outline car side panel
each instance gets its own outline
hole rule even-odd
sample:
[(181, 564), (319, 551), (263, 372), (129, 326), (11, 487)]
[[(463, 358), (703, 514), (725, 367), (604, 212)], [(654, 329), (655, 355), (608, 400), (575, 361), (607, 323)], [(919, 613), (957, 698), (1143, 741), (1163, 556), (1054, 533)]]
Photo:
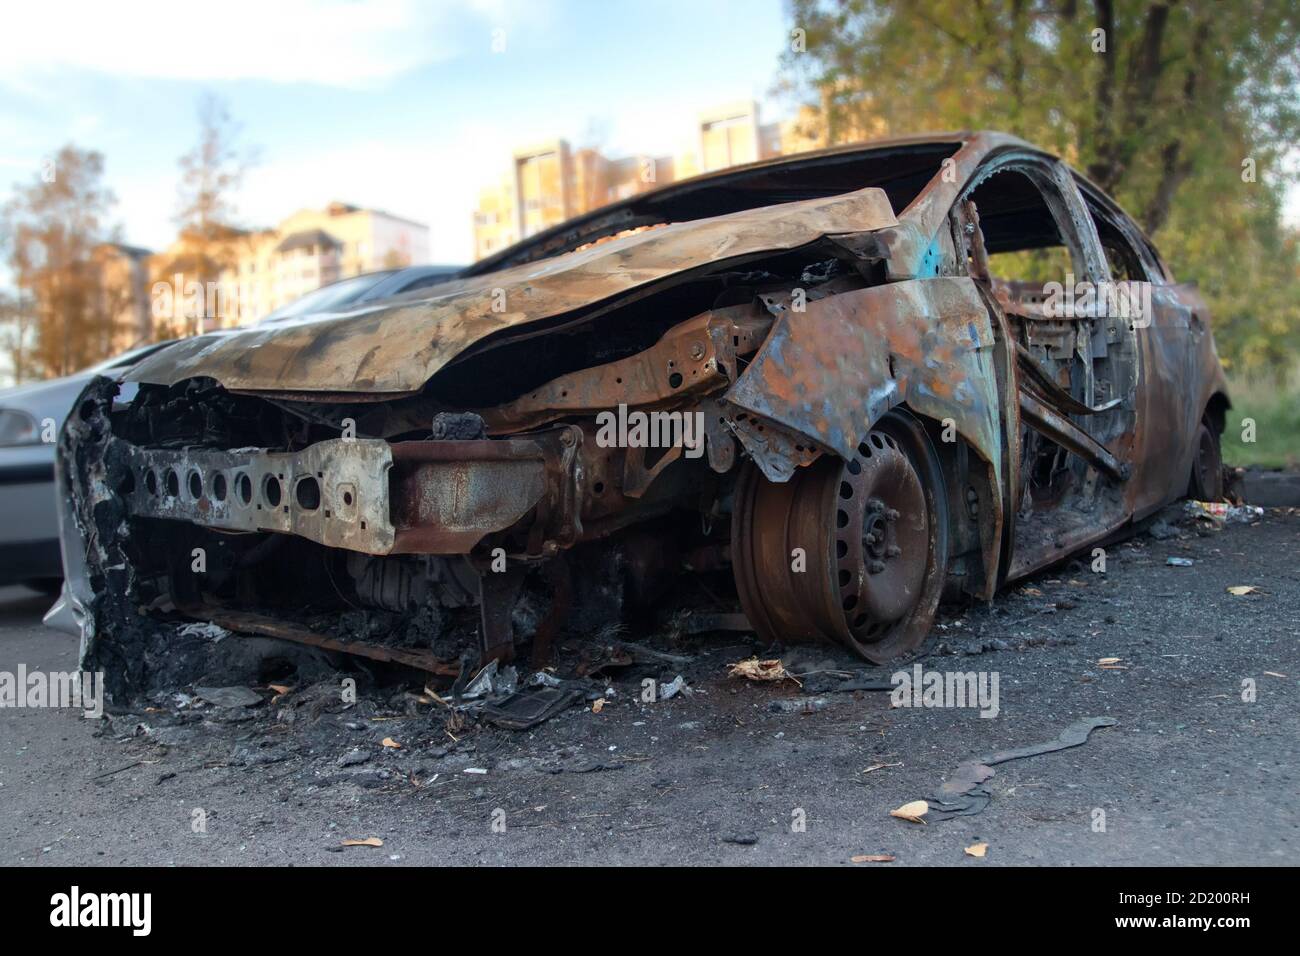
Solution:
[(1152, 315), (1150, 325), (1139, 330), (1142, 367), (1139, 389), (1142, 408), (1139, 446), (1134, 464), (1132, 507), (1135, 519), (1142, 518), (1186, 493), (1195, 447), (1195, 436), (1207, 403), (1214, 393), (1227, 391), (1209, 327), (1208, 311), (1198, 292), (1191, 285), (1156, 285), (1152, 287)]
[(35, 445), (0, 449), (0, 584), (44, 578), (56, 578), (61, 575), (54, 475), (54, 445)]

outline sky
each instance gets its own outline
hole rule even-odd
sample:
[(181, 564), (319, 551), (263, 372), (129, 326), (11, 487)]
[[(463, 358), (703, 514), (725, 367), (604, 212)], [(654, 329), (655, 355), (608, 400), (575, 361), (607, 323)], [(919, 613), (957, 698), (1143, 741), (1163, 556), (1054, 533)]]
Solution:
[(198, 138), (197, 102), (208, 91), (223, 99), (257, 158), (236, 198), (241, 226), (269, 227), (301, 207), (321, 208), (333, 199), (383, 210), (430, 225), (432, 261), (454, 263), (471, 261), (471, 217), (480, 188), (499, 181), (515, 148), (560, 136), (613, 154), (674, 154), (693, 145), (692, 128), (700, 112), (723, 103), (756, 98), (767, 122), (788, 114), (794, 107), (771, 93), (789, 30), (781, 0), (256, 0), (226, 0), (196, 5), (160, 0), (129, 0), (125, 3), (0, 0), (8, 38), (0, 65), (0, 202), (17, 181), (31, 181), (45, 159), (67, 142), (104, 153), (106, 185), (115, 192), (123, 241), (158, 250), (174, 239), (178, 159)]
[[(157, 250), (174, 239), (178, 159), (198, 138), (197, 103), (206, 92), (219, 96), (242, 127), (242, 143), (258, 155), (236, 199), (240, 226), (270, 227), (302, 207), (320, 208), (334, 200), (375, 208), (429, 224), (433, 262), (468, 263), (472, 250), (471, 217), (480, 188), (500, 181), (514, 149), (559, 136), (613, 154), (677, 154), (694, 146), (693, 125), (702, 111), (735, 100), (757, 99), (766, 122), (789, 115), (795, 106), (772, 93), (790, 27), (782, 0), (215, 0), (200, 4), (163, 0), (0, 0), (6, 36), (0, 63), (0, 203), (16, 181), (30, 182), (46, 159), (68, 142), (104, 153), (107, 185), (117, 194), (123, 241)], [(1290, 190), (1287, 220), (1300, 223), (1300, 189)]]

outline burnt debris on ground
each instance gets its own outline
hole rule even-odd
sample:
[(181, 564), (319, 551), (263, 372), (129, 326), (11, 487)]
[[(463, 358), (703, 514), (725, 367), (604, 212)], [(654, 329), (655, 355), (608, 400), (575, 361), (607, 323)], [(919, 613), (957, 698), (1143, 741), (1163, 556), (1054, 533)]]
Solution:
[[(266, 647), (305, 654), (321, 673), (281, 667), (239, 683), (206, 678), (113, 707), (102, 722), (67, 713), (5, 712), (16, 745), (0, 761), (12, 822), (8, 858), (53, 862), (430, 864), (489, 862), (827, 863), (878, 853), (908, 864), (987, 865), (964, 855), (962, 847), (986, 840), (989, 864), (1284, 863), (1291, 852), (1300, 574), (1294, 568), (1300, 513), (1270, 510), (1257, 525), (1189, 523), (1176, 507), (1164, 517), (1175, 534), (1109, 545), (1107, 574), (1062, 564), (1004, 593), (992, 605), (946, 606), (925, 654), (897, 669), (1001, 672), (1001, 713), (988, 721), (972, 709), (892, 707), (889, 693), (847, 689), (854, 681), (888, 682), (891, 674), (813, 647), (777, 648), (732, 631), (674, 639), (666, 626), (649, 637), (591, 632), (557, 641), (556, 679), (577, 679), (573, 664), (585, 650), (594, 666), (634, 653), (658, 685), (677, 685), (677, 694), (645, 703), (637, 669), (601, 669), (591, 680), (605, 700), (578, 703), (524, 732), (469, 718), (449, 728), (450, 711), (424, 691), (443, 687), (416, 672), (266, 640)], [(931, 796), (963, 761), (1048, 740), (1075, 721), (1099, 714), (1119, 720), (1082, 747), (997, 766), (984, 812), (926, 826), (891, 817), (890, 810)], [(731, 675), (733, 664), (780, 660), (791, 677), (773, 681)], [(253, 690), (260, 702), (244, 708), (188, 699), (232, 686)], [(19, 653), (36, 662), (42, 647), (72, 663), (69, 645), (37, 630)], [(225, 643), (247, 640), (198, 624), (189, 639)], [(1109, 814), (1113, 839), (1094, 833), (1092, 815), (1099, 806)], [(384, 848), (339, 848), (341, 838), (382, 838)], [(190, 830), (195, 807), (210, 815), (203, 839)], [(1258, 681), (1258, 702), (1241, 701), (1243, 677)], [(807, 810), (808, 831), (792, 833), (792, 808)], [(489, 828), (499, 807), (508, 819), (507, 838)], [(356, 703), (343, 702), (341, 683), (356, 679)], [(1166, 566), (1170, 554), (1194, 558), (1192, 569)], [(533, 671), (523, 659), (514, 663), (522, 686)], [(835, 681), (840, 693), (814, 686), (822, 678)]]
[[(922, 663), (987, 654), (1028, 654), (1056, 649), (1093, 661), (1097, 647), (1081, 648), (1120, 622), (1132, 597), (1121, 595), (1117, 577), (1135, 562), (1154, 566), (1216, 534), (1232, 516), (1213, 515), (1190, 503), (1169, 508), (1142, 534), (1114, 547), (1108, 573), (1094, 573), (1075, 560), (1024, 584), (990, 605), (945, 606), (927, 648), (890, 666), (871, 667), (832, 645), (766, 645), (742, 630), (697, 632), (690, 609), (669, 610), (662, 624), (635, 641), (616, 629), (558, 640), (551, 665), (533, 670), (525, 657), (505, 666), (494, 660), (480, 667), (468, 643), (455, 668), (442, 674), (268, 638), (236, 636), (221, 626), (177, 623), (171, 639), (208, 669), (187, 684), (155, 689), (129, 706), (114, 705), (101, 734), (119, 741), (140, 760), (176, 749), (192, 768), (292, 766), (315, 786), (350, 784), (366, 789), (420, 787), (439, 774), (476, 772), (496, 763), (496, 754), (548, 773), (589, 773), (620, 769), (626, 757), (566, 746), (566, 740), (598, 738), (574, 724), (616, 710), (637, 709), (644, 713), (697, 695), (726, 720), (728, 696), (756, 703), (779, 728), (800, 717), (876, 698), (871, 711), (888, 712), (892, 673)], [(542, 753), (533, 746), (533, 733), (546, 721), (557, 725)], [(974, 799), (967, 793), (935, 808), (953, 813)]]

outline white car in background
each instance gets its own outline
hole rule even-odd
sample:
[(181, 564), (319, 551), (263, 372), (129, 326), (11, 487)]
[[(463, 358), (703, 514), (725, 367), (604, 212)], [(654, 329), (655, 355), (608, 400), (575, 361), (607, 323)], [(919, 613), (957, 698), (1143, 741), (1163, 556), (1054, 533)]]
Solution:
[(21, 583), (56, 596), (64, 574), (60, 552), (55, 483), (55, 452), (59, 429), (79, 394), (96, 375), (121, 375), (138, 361), (171, 343), (145, 345), (70, 376), (0, 390), (0, 586)]
[(444, 283), (458, 277), (464, 266), (427, 265), (403, 267), (366, 273), (332, 282), (302, 296), (272, 312), (260, 320), (258, 324), (286, 323), (307, 320), (314, 321), (353, 311), (367, 305)]

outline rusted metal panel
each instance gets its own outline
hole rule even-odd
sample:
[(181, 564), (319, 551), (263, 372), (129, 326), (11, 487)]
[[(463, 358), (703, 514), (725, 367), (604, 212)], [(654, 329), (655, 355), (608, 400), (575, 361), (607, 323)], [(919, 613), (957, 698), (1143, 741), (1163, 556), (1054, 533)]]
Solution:
[(914, 411), (940, 422), (951, 418), (957, 431), (1000, 473), (1002, 427), (990, 352), (994, 340), (988, 313), (971, 279), (962, 277), (914, 280), (844, 293), (807, 303), (806, 311), (784, 313), (751, 365), (724, 397), (731, 404), (796, 431), (845, 458), (851, 458), (871, 425), (893, 406), (906, 402)]
[(286, 392), (362, 392), (392, 396), (416, 392), (444, 365), (493, 333), (582, 309), (692, 270), (802, 246), (825, 236), (884, 228), (898, 224), (885, 193), (876, 187), (841, 195), (759, 208), (707, 219), (671, 224), (562, 256), (440, 286), (434, 296), (315, 322), (251, 329), (228, 335), (185, 340), (141, 362), (126, 378), (132, 381), (169, 385), (193, 377), (212, 378), (231, 390)]
[(542, 446), (531, 440), (515, 439), (479, 441), (406, 442), (393, 444), (393, 522), (396, 527), (393, 553), (462, 554), (471, 550), (488, 534), (511, 526), (536, 506), (548, 490), (547, 456)]
[(389, 519), (389, 469), (394, 461), (387, 441), (335, 439), (318, 443), (296, 453), (275, 453), (259, 449), (215, 450), (145, 450), (114, 440), (129, 453), (133, 475), (133, 490), (126, 496), (128, 508), (134, 515), (185, 521), (226, 530), (291, 532), (328, 546), (375, 554), (389, 553), (395, 540), (395, 530)]
[(1027, 391), (1022, 391), (1019, 396), (1019, 406), (1022, 417), (1031, 426), (1047, 435), (1057, 443), (1116, 480), (1124, 481), (1129, 477), (1130, 469), (1085, 431), (1077, 426), (1067, 417), (1057, 412)]
[(192, 611), (195, 617), (205, 618), (237, 635), (248, 634), (259, 635), (348, 654), (382, 662), (397, 663), (440, 676), (456, 676), (460, 670), (459, 661), (444, 661), (430, 651), (417, 648), (403, 648), (368, 642), (346, 641), (320, 634), (281, 620), (247, 612), (218, 608), (197, 608)]
[(712, 310), (674, 326), (652, 347), (628, 357), (557, 378), (508, 404), (479, 411), (491, 434), (516, 432), (569, 416), (599, 414), (621, 404), (631, 407), (678, 404), (724, 386), (735, 367), (734, 356), (754, 352), (773, 321), (754, 304)]
[(1135, 472), (1128, 505), (1139, 519), (1186, 491), (1194, 450), (1194, 438), (1201, 416), (1213, 394), (1227, 396), (1226, 381), (1209, 328), (1208, 307), (1193, 286), (1153, 286), (1153, 318), (1149, 326), (1138, 331), (1142, 370), (1139, 391), (1138, 435), (1133, 452)]
[(333, 440), (321, 442), (293, 454), (258, 450), (144, 450), (113, 440), (127, 450), (135, 485), (126, 497), (129, 511), (136, 516), (179, 520), (223, 530), (289, 532), (325, 545), (373, 555), (407, 553), (466, 554), (486, 536), (515, 524), (546, 497), (560, 500), (565, 477), (564, 455), (527, 439), (402, 442), (391, 444), (376, 440)]

